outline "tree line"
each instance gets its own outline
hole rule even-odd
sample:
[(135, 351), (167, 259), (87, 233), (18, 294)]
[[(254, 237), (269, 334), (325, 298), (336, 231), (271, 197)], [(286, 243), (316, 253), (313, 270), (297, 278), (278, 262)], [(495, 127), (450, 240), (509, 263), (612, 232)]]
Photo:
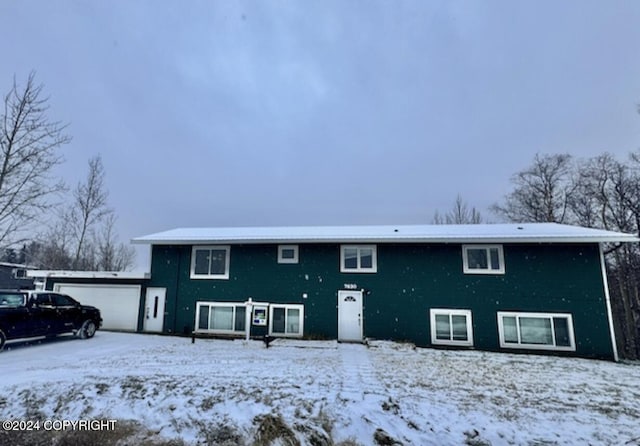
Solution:
[(43, 86), (35, 82), (35, 73), (31, 72), (24, 86), (19, 86), (14, 77), (13, 86), (4, 97), (2, 114), (0, 114), (0, 244), (3, 254), (2, 260), (11, 262), (15, 260), (31, 267), (42, 269), (105, 270), (127, 270), (134, 266), (134, 250), (129, 246), (118, 242), (115, 210), (108, 205), (108, 192), (105, 185), (105, 173), (101, 157), (97, 155), (89, 159), (87, 177), (72, 189), (54, 175), (55, 168), (63, 163), (62, 147), (70, 142), (71, 138), (66, 132), (68, 125), (57, 121), (51, 121), (48, 116), (48, 98), (43, 96)]

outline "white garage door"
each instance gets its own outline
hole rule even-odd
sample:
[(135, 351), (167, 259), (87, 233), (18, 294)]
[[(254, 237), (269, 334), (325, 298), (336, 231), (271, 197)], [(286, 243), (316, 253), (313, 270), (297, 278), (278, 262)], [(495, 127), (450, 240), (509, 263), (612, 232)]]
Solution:
[(84, 305), (90, 305), (98, 308), (101, 312), (104, 329), (135, 331), (137, 330), (139, 306), (141, 294), (141, 285), (81, 284), (55, 284), (54, 291), (69, 295)]

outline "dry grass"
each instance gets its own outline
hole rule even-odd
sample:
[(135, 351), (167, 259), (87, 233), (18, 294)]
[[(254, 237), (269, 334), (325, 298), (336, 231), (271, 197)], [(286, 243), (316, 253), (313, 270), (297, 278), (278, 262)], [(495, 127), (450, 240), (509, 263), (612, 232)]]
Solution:
[(280, 415), (266, 414), (268, 415), (259, 416), (254, 419), (254, 423), (258, 426), (253, 446), (270, 446), (277, 440), (284, 446), (300, 446), (300, 442), (296, 437), (294, 432), (288, 427)]

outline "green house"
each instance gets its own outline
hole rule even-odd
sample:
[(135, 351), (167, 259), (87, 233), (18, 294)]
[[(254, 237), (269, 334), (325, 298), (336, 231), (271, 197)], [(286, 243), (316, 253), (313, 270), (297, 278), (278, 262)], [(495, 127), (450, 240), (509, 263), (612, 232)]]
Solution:
[(277, 337), (336, 339), (345, 342), (362, 342), (369, 338), (409, 341), (420, 346), (470, 348), (493, 351), (548, 352), (587, 357), (617, 359), (602, 244), (639, 241), (633, 235), (551, 223), (529, 224), (214, 228), (177, 229), (136, 238), (133, 243), (151, 244), (151, 268), (144, 306), (145, 330), (169, 333), (197, 333), (240, 337), (269, 335)]

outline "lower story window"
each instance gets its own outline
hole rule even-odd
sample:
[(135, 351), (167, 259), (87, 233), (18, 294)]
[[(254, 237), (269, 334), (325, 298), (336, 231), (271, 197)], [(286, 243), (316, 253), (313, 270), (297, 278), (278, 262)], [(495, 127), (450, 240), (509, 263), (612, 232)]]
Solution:
[(437, 345), (448, 345), (469, 346), (473, 346), (472, 319), (470, 310), (442, 309), (430, 309), (431, 343)]
[(216, 302), (197, 302), (196, 313), (196, 326), (198, 331), (227, 334), (244, 333), (246, 328), (246, 308), (244, 304)]
[(549, 350), (556, 350), (575, 351), (575, 343), (572, 318), (571, 314), (498, 312), (498, 323), (500, 343), (501, 348), (515, 348)]
[(303, 335), (304, 307), (303, 305), (286, 305), (270, 304), (270, 318), (269, 333), (278, 336), (285, 336), (300, 337)]

